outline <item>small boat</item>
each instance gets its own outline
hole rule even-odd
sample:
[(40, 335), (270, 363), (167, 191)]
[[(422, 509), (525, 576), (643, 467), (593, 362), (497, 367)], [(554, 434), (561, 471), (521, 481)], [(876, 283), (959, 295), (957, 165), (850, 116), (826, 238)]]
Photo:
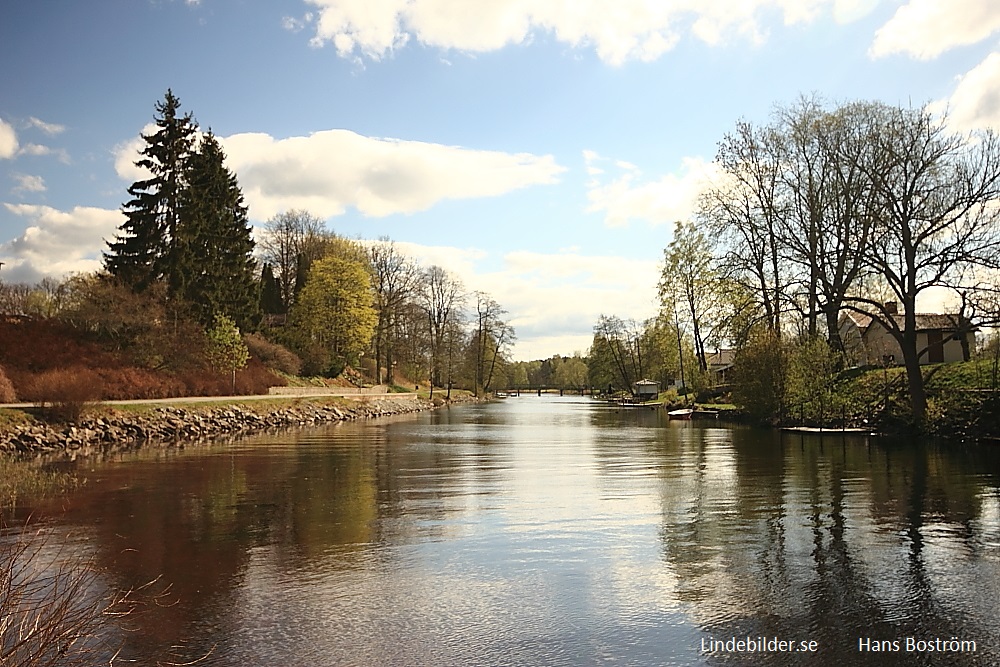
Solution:
[(669, 419), (688, 420), (692, 419), (692, 417), (694, 410), (690, 408), (683, 408), (670, 411), (667, 414)]
[(495, 392), (495, 397), (498, 398), (507, 398), (508, 394), (505, 392)]

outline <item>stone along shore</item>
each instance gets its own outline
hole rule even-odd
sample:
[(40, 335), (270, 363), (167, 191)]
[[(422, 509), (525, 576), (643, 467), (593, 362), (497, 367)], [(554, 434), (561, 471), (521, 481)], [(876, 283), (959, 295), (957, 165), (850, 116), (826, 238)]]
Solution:
[(125, 447), (148, 443), (170, 444), (225, 435), (246, 434), (273, 429), (340, 422), (409, 413), (432, 408), (430, 401), (413, 397), (393, 398), (390, 394), (376, 398), (330, 403), (296, 402), (285, 407), (239, 404), (208, 408), (188, 407), (163, 407), (140, 413), (113, 412), (84, 418), (74, 425), (54, 425), (37, 422), (12, 426), (0, 434), (0, 452), (19, 454), (65, 452), (72, 456), (83, 455), (92, 450), (118, 446)]

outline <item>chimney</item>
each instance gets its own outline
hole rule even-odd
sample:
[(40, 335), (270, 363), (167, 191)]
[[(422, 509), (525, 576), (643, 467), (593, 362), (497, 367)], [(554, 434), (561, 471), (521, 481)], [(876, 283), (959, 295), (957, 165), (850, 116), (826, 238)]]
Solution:
[(889, 301), (884, 303), (884, 308), (886, 312), (890, 315), (897, 315), (897, 303), (894, 301)]

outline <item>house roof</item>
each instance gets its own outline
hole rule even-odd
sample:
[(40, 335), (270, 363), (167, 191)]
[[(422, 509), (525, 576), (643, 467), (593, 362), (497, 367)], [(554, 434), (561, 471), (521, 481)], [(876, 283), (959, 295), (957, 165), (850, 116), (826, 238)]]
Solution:
[[(918, 313), (915, 315), (916, 321), (916, 331), (922, 331), (937, 330), (954, 331), (958, 329), (959, 316), (954, 314)], [(866, 331), (873, 322), (873, 317), (848, 310), (845, 314), (850, 318), (861, 331)], [(895, 314), (892, 319), (902, 329), (904, 322), (903, 314)]]
[(735, 349), (721, 348), (705, 356), (706, 358), (706, 363), (710, 366), (728, 366), (733, 364), (735, 356)]

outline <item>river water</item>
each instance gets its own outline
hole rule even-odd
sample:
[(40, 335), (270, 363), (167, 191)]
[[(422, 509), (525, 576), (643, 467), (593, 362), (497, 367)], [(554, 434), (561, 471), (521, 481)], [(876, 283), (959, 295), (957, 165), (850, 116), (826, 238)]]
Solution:
[(659, 411), (616, 408), (584, 398), (521, 396), (485, 405), (467, 405), (406, 417), (299, 430), (186, 449), (148, 449), (78, 464), (87, 484), (58, 508), (41, 508), (67, 543), (94, 556), (124, 588), (161, 576), (169, 606), (152, 605), (132, 620), (138, 629), (126, 635), (126, 655), (150, 655), (172, 645), (178, 657), (209, 656), (200, 664), (224, 666), (271, 665), (904, 665), (1000, 665), (1000, 450), (826, 435), (803, 436), (706, 421), (671, 422)]

